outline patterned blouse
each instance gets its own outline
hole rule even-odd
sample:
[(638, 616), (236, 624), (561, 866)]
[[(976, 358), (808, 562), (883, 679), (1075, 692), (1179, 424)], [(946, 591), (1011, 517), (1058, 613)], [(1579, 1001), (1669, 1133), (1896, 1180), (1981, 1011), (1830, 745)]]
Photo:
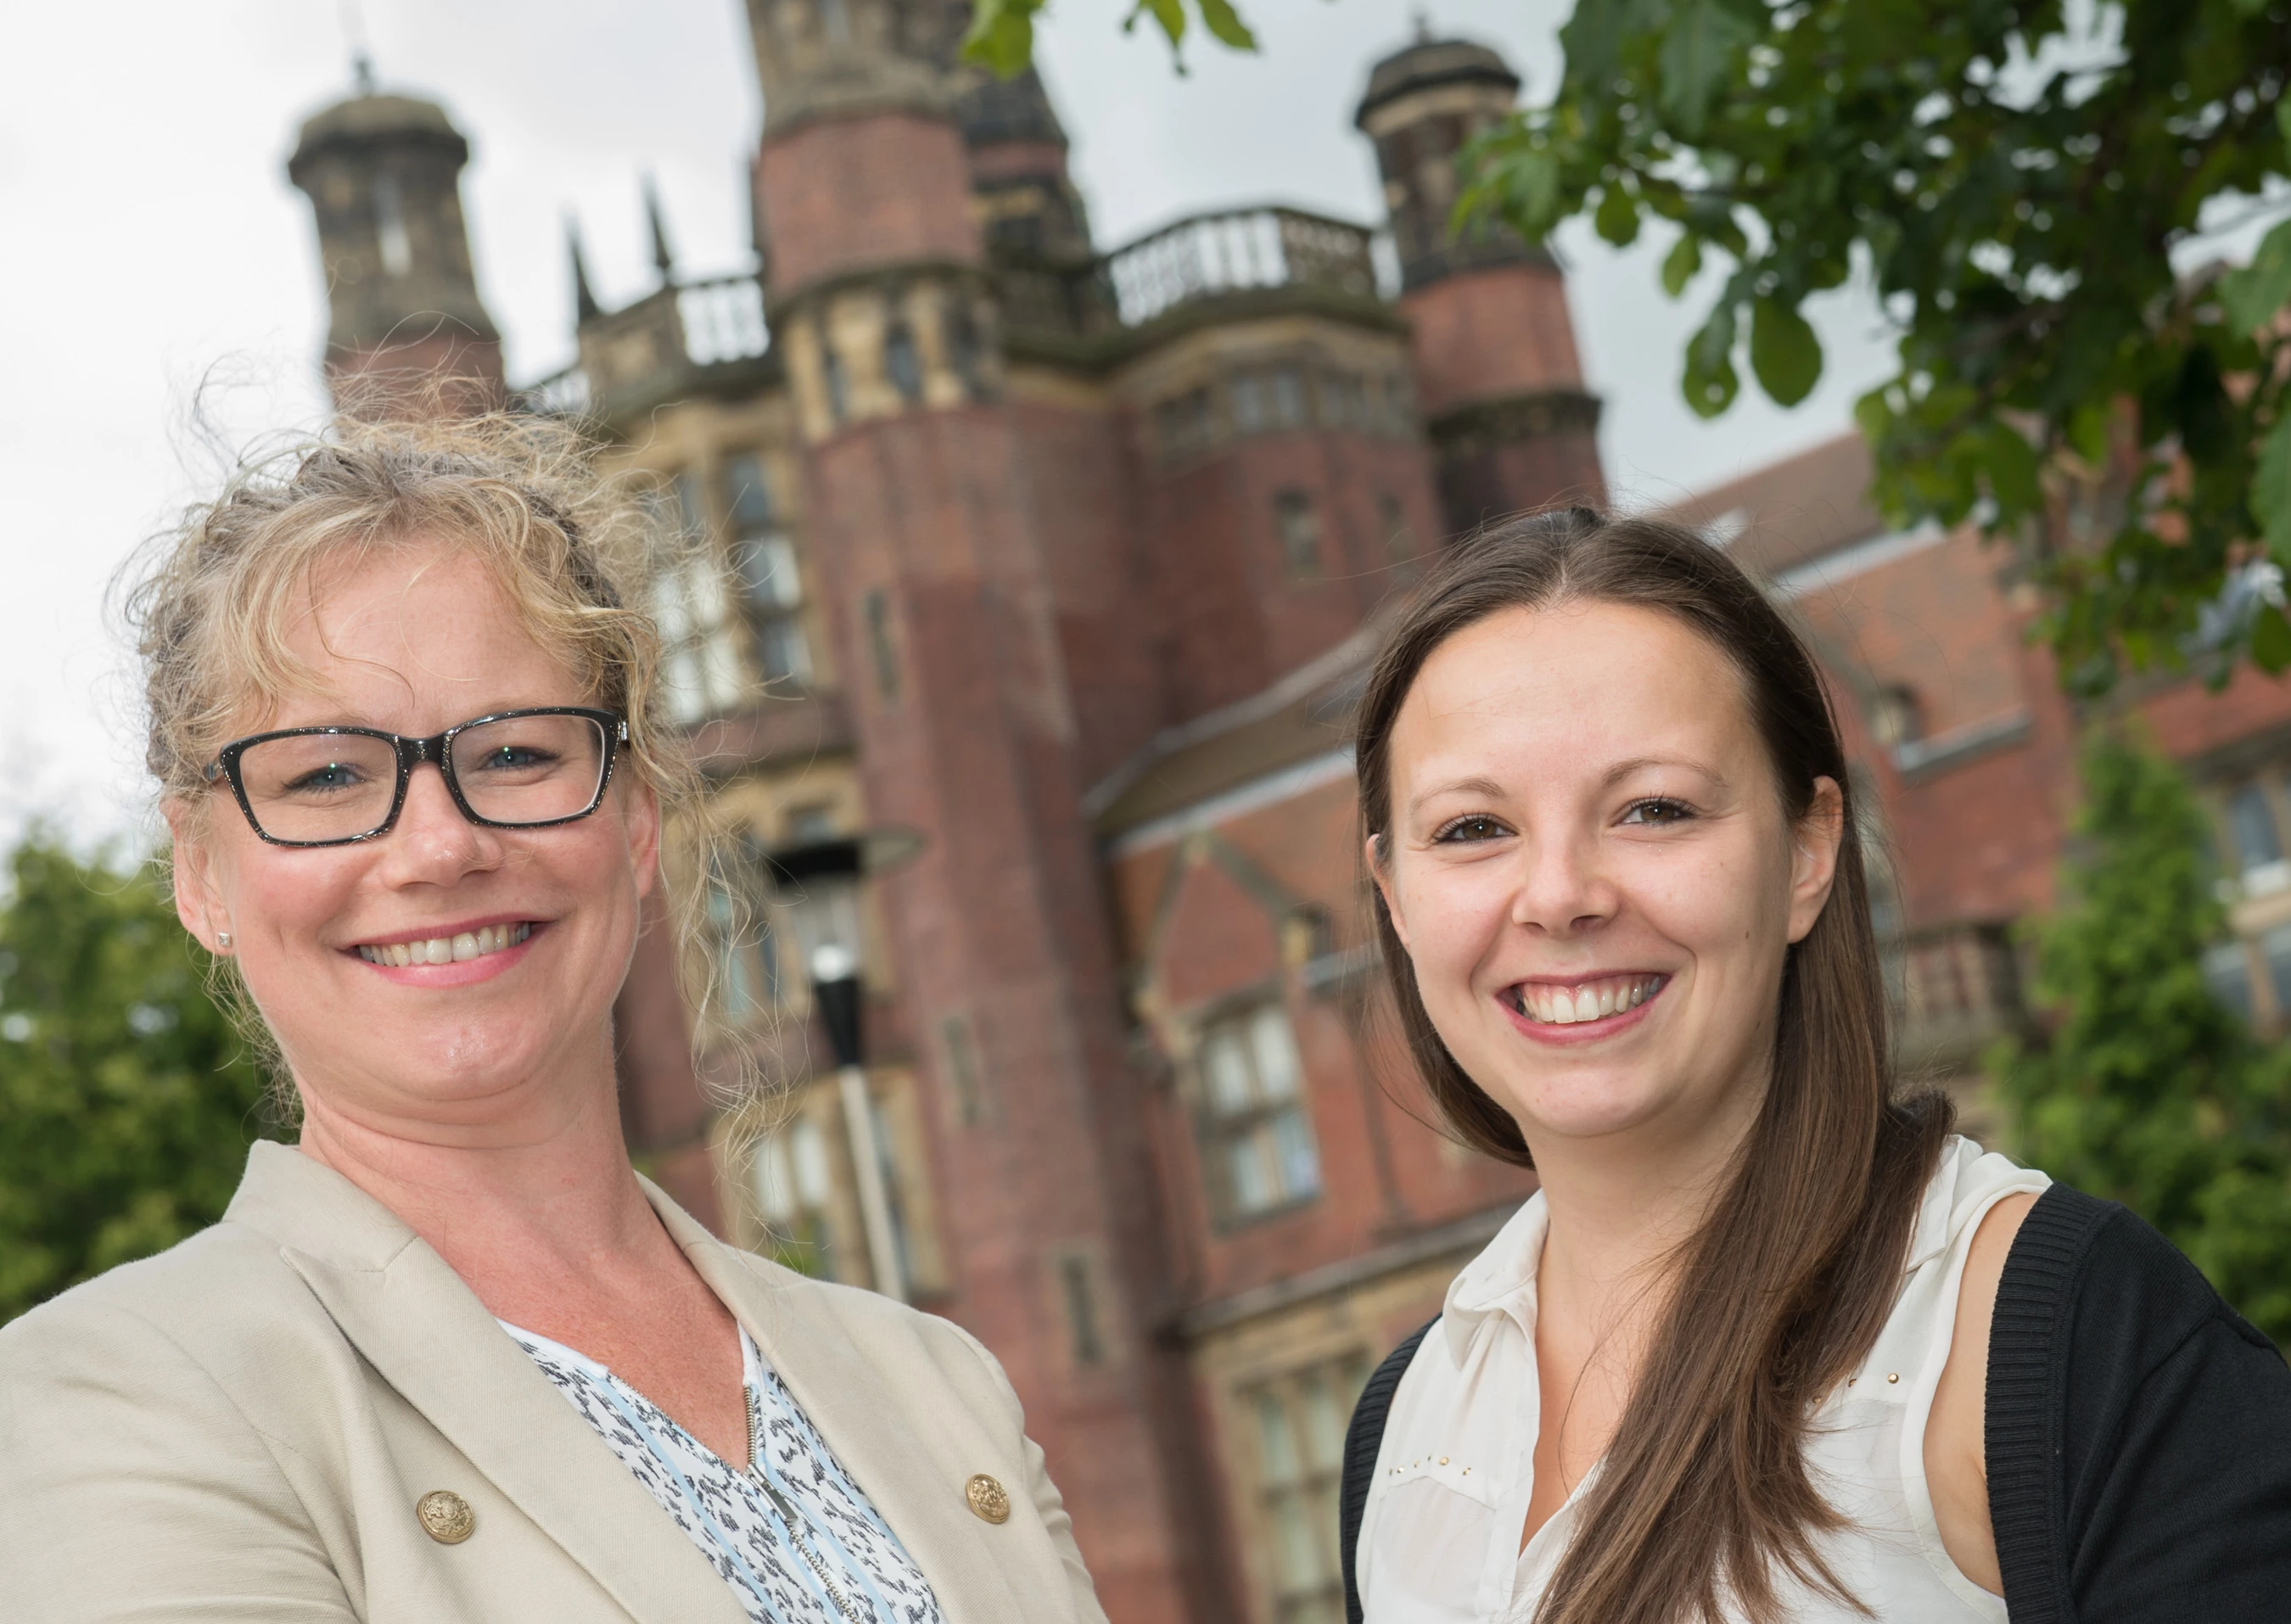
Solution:
[(886, 1522), (843, 1467), (744, 1331), (741, 1332), (750, 1440), (750, 1469), (743, 1471), (723, 1459), (611, 1371), (575, 1350), (503, 1322), (504, 1328), (691, 1540), (737, 1595), (752, 1624), (945, 1624), (935, 1594)]

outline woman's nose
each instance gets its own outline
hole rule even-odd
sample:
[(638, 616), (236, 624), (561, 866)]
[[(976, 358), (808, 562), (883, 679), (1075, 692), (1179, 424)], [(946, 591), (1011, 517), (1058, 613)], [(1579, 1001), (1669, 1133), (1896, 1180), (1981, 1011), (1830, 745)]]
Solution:
[(442, 865), (460, 870), (489, 865), (490, 849), (497, 846), (490, 832), (475, 825), (463, 815), (436, 764), (418, 763), (411, 773), (398, 820), (388, 840), (403, 853), (406, 860), (424, 870)]
[(1576, 838), (1522, 841), (1521, 867), (1512, 908), (1513, 923), (1551, 935), (1564, 935), (1594, 927), (1614, 915), (1619, 904), (1618, 890), (1598, 864), (1596, 843)]

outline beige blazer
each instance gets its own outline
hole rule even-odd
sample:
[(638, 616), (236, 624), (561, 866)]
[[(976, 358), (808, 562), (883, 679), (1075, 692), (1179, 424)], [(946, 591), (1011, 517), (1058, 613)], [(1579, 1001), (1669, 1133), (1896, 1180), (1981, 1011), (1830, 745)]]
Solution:
[[(261, 1143), (222, 1222), (158, 1257), (117, 1269), (0, 1328), (0, 1618), (12, 1624), (231, 1620), (235, 1624), (546, 1620), (550, 1624), (744, 1624), (736, 1594), (432, 1249), (349, 1180), (289, 1149)], [(671, 1234), (749, 1333), (933, 1584), (948, 1624), (1104, 1624), (1067, 1518), (1000, 1365), (963, 1330), (872, 1293), (812, 1281), (716, 1241), (649, 1183), (645, 1190)], [(415, 1516), (416, 1500), (443, 1488), (475, 1509), (475, 1530), (462, 1544), (438, 1543)], [(971, 1511), (965, 1483), (983, 1472), (1007, 1488), (1011, 1511), (999, 1525)]]

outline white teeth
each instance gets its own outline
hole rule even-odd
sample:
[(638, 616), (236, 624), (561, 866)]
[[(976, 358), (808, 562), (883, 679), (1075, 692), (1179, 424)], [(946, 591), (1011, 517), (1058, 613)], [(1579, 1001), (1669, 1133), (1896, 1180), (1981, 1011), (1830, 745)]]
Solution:
[(356, 950), (367, 962), (398, 967), (463, 961), (501, 951), (528, 939), (532, 927), (527, 923), (495, 925), (443, 937), (401, 943), (361, 945)]
[(1540, 1024), (1562, 1025), (1596, 1021), (1639, 1007), (1658, 991), (1663, 979), (1658, 977), (1611, 977), (1571, 987), (1522, 983), (1514, 989), (1518, 1010), (1529, 1019)]

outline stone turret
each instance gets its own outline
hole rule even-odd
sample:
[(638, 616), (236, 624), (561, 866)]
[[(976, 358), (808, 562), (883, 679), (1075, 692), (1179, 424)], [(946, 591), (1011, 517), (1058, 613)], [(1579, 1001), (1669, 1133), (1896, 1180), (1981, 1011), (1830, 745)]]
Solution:
[(1596, 438), (1599, 403), (1584, 390), (1562, 272), (1547, 251), (1499, 228), (1480, 227), (1459, 237), (1449, 227), (1458, 193), (1457, 155), (1467, 141), (1499, 123), (1513, 108), (1521, 82), (1497, 52), (1475, 43), (1420, 36), (1374, 66), (1355, 122), (1374, 143), (1403, 277), (1402, 310), (1411, 323), (1418, 399), (1435, 452), (1446, 521), (1451, 533), (1559, 498), (1597, 500), (1604, 494)]
[(311, 199), (328, 291), (330, 321), (324, 365), (337, 405), (354, 409), (481, 409), (499, 403), (504, 395), (499, 334), (478, 293), (457, 182), (470, 153), (468, 142), (438, 104), (417, 98), (378, 92), (362, 72), (360, 92), (306, 121), (288, 167), (289, 178)]

